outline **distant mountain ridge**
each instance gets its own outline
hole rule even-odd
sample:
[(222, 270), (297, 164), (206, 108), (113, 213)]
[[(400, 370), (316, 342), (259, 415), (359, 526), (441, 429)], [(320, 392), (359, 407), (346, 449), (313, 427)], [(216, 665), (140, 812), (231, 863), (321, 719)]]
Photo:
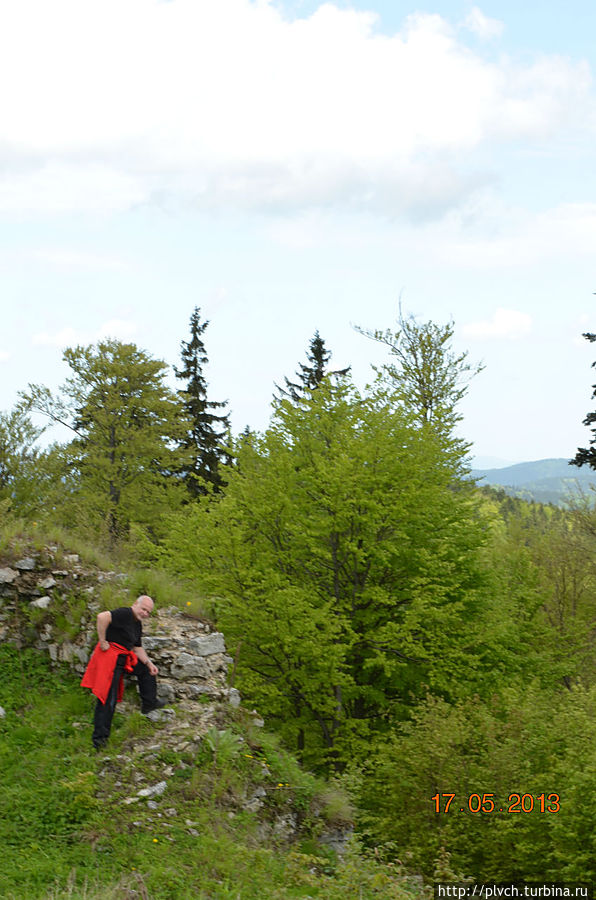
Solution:
[(471, 469), (471, 475), (479, 484), (500, 487), (511, 496), (543, 503), (551, 503), (564, 506), (571, 498), (583, 495), (594, 501), (592, 488), (596, 488), (596, 471), (584, 466), (580, 468), (570, 465), (567, 458), (552, 458), (528, 462), (519, 463), (501, 468), (485, 469)]

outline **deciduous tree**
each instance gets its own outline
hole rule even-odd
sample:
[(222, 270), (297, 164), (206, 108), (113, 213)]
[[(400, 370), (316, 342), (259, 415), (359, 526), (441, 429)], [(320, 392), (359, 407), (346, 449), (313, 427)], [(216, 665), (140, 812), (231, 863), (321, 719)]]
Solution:
[(425, 435), (390, 396), (376, 389), (362, 396), (350, 383), (333, 384), (327, 378), (298, 406), (281, 402), (265, 435), (240, 443), (237, 467), (231, 472), (225, 496), (182, 517), (167, 539), (166, 552), (180, 571), (197, 579), (213, 596), (225, 598), (218, 607), (219, 620), (238, 657), (243, 691), (301, 747), (311, 761), (341, 764), (351, 752), (362, 753), (371, 730), (380, 729), (391, 708), (407, 705), (425, 682), (442, 691), (453, 689), (461, 682), (469, 647), (451, 637), (473, 613), (476, 586), (475, 549), (482, 536), (473, 516), (472, 486), (459, 481), (450, 456), (442, 454), (440, 435)]
[(39, 459), (39, 452), (35, 445), (44, 429), (34, 426), (22, 405), (18, 405), (9, 413), (0, 413), (0, 499), (9, 499), (11, 508), (20, 514), (26, 513), (36, 506), (37, 499), (36, 492), (37, 472), (36, 466)]
[(46, 386), (30, 385), (23, 396), (29, 407), (68, 427), (75, 436), (68, 447), (75, 498), (84, 505), (89, 516), (104, 522), (113, 541), (123, 536), (132, 520), (150, 526), (156, 526), (165, 511), (180, 495), (180, 486), (173, 474), (184, 464), (184, 453), (175, 449), (175, 442), (180, 441), (187, 426), (182, 403), (165, 384), (166, 364), (151, 357), (135, 345), (108, 339), (95, 345), (68, 348), (63, 355), (72, 373), (55, 398)]
[(432, 425), (450, 433), (461, 417), (456, 407), (467, 392), (469, 380), (482, 370), (482, 366), (473, 366), (468, 360), (468, 352), (458, 354), (451, 349), (455, 326), (452, 321), (442, 326), (432, 321), (418, 323), (413, 315), (404, 315), (400, 305), (396, 330), (370, 330), (358, 327), (358, 331), (368, 337), (387, 346), (391, 354), (390, 361), (379, 368), (390, 385), (396, 396), (406, 409), (412, 412), (421, 425)]

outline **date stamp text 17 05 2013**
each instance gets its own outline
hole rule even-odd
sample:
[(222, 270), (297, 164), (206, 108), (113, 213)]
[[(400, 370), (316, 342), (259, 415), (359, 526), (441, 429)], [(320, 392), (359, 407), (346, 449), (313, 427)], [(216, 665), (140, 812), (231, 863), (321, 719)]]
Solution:
[(524, 794), (513, 792), (500, 801), (494, 793), (472, 793), (459, 797), (454, 793), (437, 793), (430, 798), (434, 805), (434, 811), (438, 814), (453, 812), (490, 813), (501, 813), (508, 814), (537, 812), (542, 813), (556, 813), (560, 811), (561, 805), (560, 795), (556, 793)]

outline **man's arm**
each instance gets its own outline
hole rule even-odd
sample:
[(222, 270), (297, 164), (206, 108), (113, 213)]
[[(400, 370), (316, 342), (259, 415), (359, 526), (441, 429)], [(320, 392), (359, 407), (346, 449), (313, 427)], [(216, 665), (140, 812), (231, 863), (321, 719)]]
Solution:
[(109, 643), (106, 638), (106, 631), (112, 619), (112, 615), (110, 611), (103, 611), (98, 614), (97, 619), (97, 632), (101, 650), (106, 651), (109, 649)]
[(151, 675), (156, 676), (158, 673), (158, 667), (151, 661), (143, 647), (139, 646), (140, 647), (134, 647), (133, 649), (139, 660), (147, 666)]

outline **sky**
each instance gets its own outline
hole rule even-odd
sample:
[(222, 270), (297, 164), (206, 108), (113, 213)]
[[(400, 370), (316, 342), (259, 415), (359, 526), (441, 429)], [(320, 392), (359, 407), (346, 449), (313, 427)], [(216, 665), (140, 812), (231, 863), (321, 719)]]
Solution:
[(455, 323), (454, 348), (482, 366), (462, 404), (462, 431), (480, 465), (573, 456), (592, 436), (581, 421), (596, 403), (591, 398), (596, 350), (581, 334), (596, 329), (596, 4), (591, 0), (488, 0), (480, 5), (456, 0), (352, 0), (51, 0), (0, 0), (0, 411), (9, 411), (30, 381), (56, 389), (70, 373), (61, 356), (66, 347), (112, 337), (136, 343), (150, 354), (176, 366), (195, 306), (210, 323), (205, 333), (210, 399), (229, 402), (234, 430), (266, 428), (274, 385), (293, 375), (318, 329), (337, 369), (351, 364), (355, 382), (363, 387), (386, 357), (384, 349), (355, 330), (395, 328), (399, 305), (422, 322)]

